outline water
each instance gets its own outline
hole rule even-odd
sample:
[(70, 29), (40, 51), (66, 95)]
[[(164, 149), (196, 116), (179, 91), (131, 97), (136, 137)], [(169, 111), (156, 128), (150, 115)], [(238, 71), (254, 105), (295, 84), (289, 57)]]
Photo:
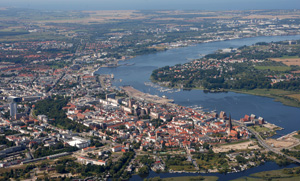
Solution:
[[(231, 180), (246, 176), (249, 176), (254, 173), (265, 171), (275, 170), (285, 168), (292, 168), (300, 165), (295, 164), (291, 164), (285, 167), (281, 167), (276, 164), (277, 163), (271, 162), (266, 162), (265, 164), (257, 167), (252, 168), (242, 172), (225, 174), (213, 173), (202, 174), (194, 173), (156, 173), (152, 171), (149, 174), (146, 178), (160, 177), (161, 178), (177, 177), (188, 176), (199, 176), (197, 175), (206, 176), (216, 176), (223, 181)], [(138, 175), (134, 175), (130, 180), (135, 181), (143, 180), (145, 178)]]
[[(199, 58), (199, 54), (208, 54), (220, 49), (231, 47), (236, 48), (245, 45), (251, 45), (257, 42), (265, 42), (300, 39), (300, 35), (295, 36), (260, 37), (259, 37), (234, 40), (228, 41), (200, 44), (193, 46), (170, 50), (154, 54), (139, 56), (130, 60), (125, 61), (124, 63), (135, 63), (131, 66), (122, 66), (114, 68), (101, 68), (96, 72), (99, 74), (114, 74), (116, 80), (122, 79), (122, 82), (116, 81), (114, 85), (119, 86), (126, 85), (130, 85), (139, 90), (146, 93), (155, 94), (160, 96), (164, 95), (174, 100), (176, 104), (187, 106), (192, 106), (196, 105), (201, 106), (208, 110), (226, 111), (226, 112), (231, 114), (234, 119), (239, 119), (246, 114), (253, 114), (264, 117), (266, 121), (273, 123), (284, 128), (284, 130), (278, 132), (279, 135), (286, 134), (300, 129), (300, 109), (294, 107), (286, 106), (279, 102), (276, 102), (270, 98), (231, 92), (225, 93), (205, 93), (201, 90), (197, 90), (174, 92), (170, 93), (166, 92), (160, 92), (158, 89), (145, 85), (144, 82), (148, 82), (151, 74), (153, 70), (167, 65), (171, 66), (180, 63), (188, 62), (188, 59), (192, 59)], [(221, 175), (222, 180), (229, 180), (262, 171), (280, 169), (280, 167), (274, 163), (271, 162), (264, 165), (253, 168), (243, 172), (224, 175)], [(168, 177), (192, 175), (198, 175), (196, 174), (183, 174), (165, 173), (157, 174), (152, 171), (148, 177), (154, 177), (159, 176), (163, 178)], [(133, 176), (132, 180), (141, 180), (142, 178), (138, 176)], [(220, 176), (220, 174), (204, 174), (207, 175), (211, 175)], [(297, 165), (290, 165), (287, 167), (293, 167)]]
[(157, 68), (169, 65), (171, 66), (180, 63), (184, 63), (192, 59), (199, 58), (199, 54), (205, 54), (212, 53), (216, 50), (231, 47), (235, 48), (245, 45), (251, 45), (257, 42), (265, 42), (300, 39), (300, 35), (294, 36), (261, 37), (234, 40), (228, 41), (207, 43), (198, 45), (170, 50), (154, 54), (139, 56), (125, 62), (134, 63), (132, 66), (122, 66), (114, 68), (101, 68), (96, 72), (100, 74), (114, 74), (116, 79), (122, 79), (122, 82), (115, 82), (114, 85), (119, 86), (126, 85), (130, 85), (139, 90), (146, 93), (155, 94), (160, 96), (165, 95), (169, 98), (173, 99), (177, 104), (185, 106), (192, 106), (196, 105), (201, 106), (208, 110), (226, 111), (226, 112), (231, 114), (234, 119), (239, 119), (246, 114), (253, 114), (264, 117), (266, 121), (273, 123), (286, 129), (278, 132), (279, 135), (288, 133), (300, 129), (300, 109), (298, 108), (286, 106), (279, 102), (276, 102), (270, 98), (232, 92), (224, 93), (205, 93), (201, 90), (182, 91), (170, 93), (166, 92), (160, 92), (159, 90), (149, 86), (145, 86), (143, 82), (148, 82), (152, 71)]

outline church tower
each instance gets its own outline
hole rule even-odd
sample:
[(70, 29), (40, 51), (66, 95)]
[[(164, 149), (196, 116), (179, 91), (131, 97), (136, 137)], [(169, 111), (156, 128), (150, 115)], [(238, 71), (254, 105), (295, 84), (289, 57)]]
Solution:
[(229, 114), (229, 119), (228, 128), (227, 133), (228, 131), (228, 135), (230, 135), (232, 129), (232, 125), (231, 114)]

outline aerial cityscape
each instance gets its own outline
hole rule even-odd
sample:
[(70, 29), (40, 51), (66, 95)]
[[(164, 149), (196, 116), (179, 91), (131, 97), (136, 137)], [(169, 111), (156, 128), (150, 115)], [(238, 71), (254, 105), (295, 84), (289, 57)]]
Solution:
[[(233, 6), (217, 5), (218, 0), (213, 0), (214, 8), (208, 3), (201, 8), (192, 8), (193, 0), (181, 7), (179, 0), (169, 7), (159, 7), (158, 1), (133, 4), (132, 9), (121, 2), (113, 8), (103, 2), (103, 9), (94, 7), (79, 0), (64, 8), (47, 1), (43, 3), (29, 1), (27, 5), (17, 1), (5, 2), (0, 8), (0, 180), (145, 180), (149, 181), (204, 180), (300, 180), (300, 8), (284, 6), (276, 0), (273, 5), (262, 5), (261, 9), (246, 1)], [(166, 0), (161, 3), (165, 5), (172, 1)], [(265, 4), (270, 0), (262, 0)], [(65, 4), (72, 3), (66, 0)]]

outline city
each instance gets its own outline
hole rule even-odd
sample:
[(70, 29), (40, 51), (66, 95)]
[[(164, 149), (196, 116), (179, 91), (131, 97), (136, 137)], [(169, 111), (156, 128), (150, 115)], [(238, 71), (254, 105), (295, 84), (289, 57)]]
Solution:
[[(114, 74), (101, 73), (105, 70), (115, 70), (121, 67), (129, 70), (136, 66), (131, 60), (137, 57), (202, 44), (265, 36), (296, 36), (300, 34), (300, 10), (218, 11), (149, 11), (83, 12), (79, 11), (61, 12), (26, 11), (22, 9), (6, 8), (1, 10), (0, 53), (0, 141), (0, 179), (7, 180), (73, 180), (122, 180), (137, 179), (136, 175), (142, 175), (141, 180), (151, 172), (162, 172), (178, 174), (185, 173), (195, 174), (196, 179), (207, 179), (218, 180), (217, 176), (202, 176), (198, 174), (213, 173), (228, 174), (241, 172), (273, 162), (282, 167), (300, 162), (299, 148), (300, 142), (299, 129), (296, 125), (293, 131), (280, 136), (277, 131), (284, 129), (250, 110), (240, 113), (244, 115), (238, 119), (231, 118), (237, 116), (223, 110), (209, 110), (201, 106), (185, 106), (166, 96), (153, 95), (131, 85), (116, 86), (124, 80)], [(235, 83), (243, 78), (260, 77), (255, 81), (259, 88), (274, 89), (280, 92), (271, 92), (273, 97), (282, 97), (279, 101), (295, 107), (299, 106), (299, 75), (298, 52), (299, 40), (263, 42), (240, 48), (228, 47), (206, 55), (202, 55), (183, 64), (165, 67), (153, 67), (151, 82), (142, 82), (146, 89), (155, 88), (161, 92), (179, 93), (186, 89), (200, 88), (212, 95), (235, 90), (248, 94), (254, 89), (253, 85), (246, 83), (244, 87), (238, 87)], [(288, 177), (299, 177), (299, 167), (294, 167), (289, 170), (283, 170)], [(46, 13), (31, 19), (22, 19), (22, 14), (33, 15)], [(262, 51), (265, 57), (258, 57)], [(280, 84), (288, 85), (289, 90)], [(283, 102), (286, 98), (291, 102)]]

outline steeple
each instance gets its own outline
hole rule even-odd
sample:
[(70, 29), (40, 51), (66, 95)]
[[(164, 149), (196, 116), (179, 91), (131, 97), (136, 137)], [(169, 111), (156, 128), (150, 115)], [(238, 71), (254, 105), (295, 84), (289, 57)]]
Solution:
[(231, 114), (229, 114), (229, 118), (228, 129), (227, 130), (228, 136), (231, 134), (232, 126)]
[(232, 130), (232, 125), (231, 114), (229, 114), (229, 129)]

